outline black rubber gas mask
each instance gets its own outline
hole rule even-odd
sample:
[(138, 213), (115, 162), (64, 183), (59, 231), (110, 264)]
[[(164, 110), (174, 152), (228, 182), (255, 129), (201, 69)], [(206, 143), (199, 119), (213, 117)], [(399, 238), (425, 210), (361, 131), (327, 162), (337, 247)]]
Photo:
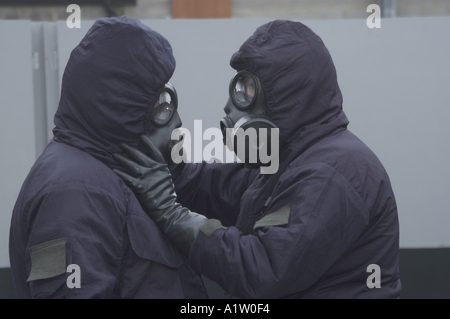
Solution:
[(171, 164), (171, 155), (172, 149), (180, 140), (172, 140), (172, 134), (176, 134), (178, 130), (175, 130), (182, 126), (181, 120), (177, 111), (178, 105), (178, 97), (175, 88), (169, 83), (167, 83), (158, 95), (157, 100), (153, 108), (149, 112), (146, 122), (146, 126), (145, 133), (162, 154), (167, 163)]
[(224, 109), (226, 116), (220, 121), (220, 125), (223, 136), (223, 142), (230, 151), (234, 151), (239, 159), (250, 167), (257, 167), (270, 165), (267, 161), (267, 156), (271, 154), (273, 147), (278, 147), (278, 138), (276, 140), (276, 145), (272, 145), (272, 135), (275, 132), (271, 129), (276, 129), (277, 138), (278, 136), (278, 129), (268, 115), (268, 108), (264, 92), (259, 79), (254, 75), (247, 71), (239, 71), (230, 82), (229, 91), (229, 99)]

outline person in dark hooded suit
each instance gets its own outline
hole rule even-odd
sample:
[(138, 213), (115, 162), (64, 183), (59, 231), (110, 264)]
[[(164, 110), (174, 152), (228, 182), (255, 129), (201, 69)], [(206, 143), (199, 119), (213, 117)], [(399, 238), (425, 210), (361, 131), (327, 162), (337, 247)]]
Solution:
[(17, 297), (22, 298), (207, 298), (202, 278), (190, 268), (185, 257), (174, 247), (144, 211), (134, 194), (110, 168), (119, 167), (113, 158), (113, 153), (120, 152), (120, 144), (125, 142), (139, 149), (140, 135), (147, 134), (163, 154), (168, 153), (171, 147), (170, 132), (182, 124), (177, 112), (177, 98), (175, 89), (168, 82), (176, 67), (171, 45), (165, 38), (136, 19), (123, 16), (97, 20), (81, 42), (72, 52), (63, 76), (60, 103), (54, 119), (54, 136), (29, 172), (20, 192), (13, 212), (10, 231), (10, 260)]
[(172, 181), (166, 164), (151, 141), (144, 137), (149, 153), (127, 149), (133, 161), (117, 155), (125, 170), (115, 170), (135, 192), (146, 211), (177, 247), (187, 256), (192, 267), (221, 286), (229, 296), (240, 298), (400, 298), (401, 284), (399, 273), (399, 226), (396, 202), (387, 172), (375, 154), (359, 139), (347, 129), (349, 122), (342, 108), (343, 100), (332, 59), (322, 40), (310, 28), (299, 22), (277, 20), (260, 26), (231, 58), (231, 66), (238, 71), (230, 86), (230, 99), (225, 108), (226, 116), (221, 122), (225, 140), (229, 139), (226, 129), (244, 127), (262, 127), (279, 129), (279, 150), (279, 168), (268, 175), (262, 161), (259, 169), (247, 162), (243, 164), (186, 164), (180, 175)]

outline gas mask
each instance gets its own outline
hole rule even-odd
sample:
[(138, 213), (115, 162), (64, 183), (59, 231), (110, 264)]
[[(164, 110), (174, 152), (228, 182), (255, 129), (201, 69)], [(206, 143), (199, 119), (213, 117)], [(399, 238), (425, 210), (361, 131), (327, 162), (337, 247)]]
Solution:
[(176, 91), (172, 84), (166, 83), (163, 89), (159, 92), (157, 100), (153, 108), (149, 112), (146, 122), (145, 135), (149, 137), (152, 142), (159, 150), (166, 161), (169, 165), (172, 163), (171, 154), (172, 149), (180, 140), (172, 140), (171, 138), (173, 131), (181, 127), (182, 123), (177, 111), (178, 103), (178, 99)]
[[(235, 152), (238, 158), (248, 166), (254, 168), (269, 165), (267, 157), (275, 150), (271, 149), (278, 146), (278, 129), (268, 115), (268, 108), (264, 92), (258, 77), (247, 71), (239, 71), (230, 82), (229, 91), (229, 99), (224, 109), (226, 116), (220, 121), (220, 125), (223, 136), (223, 141), (229, 150)], [(276, 142), (272, 143), (275, 137), (271, 134), (276, 134)], [(276, 151), (278, 157), (278, 149)]]

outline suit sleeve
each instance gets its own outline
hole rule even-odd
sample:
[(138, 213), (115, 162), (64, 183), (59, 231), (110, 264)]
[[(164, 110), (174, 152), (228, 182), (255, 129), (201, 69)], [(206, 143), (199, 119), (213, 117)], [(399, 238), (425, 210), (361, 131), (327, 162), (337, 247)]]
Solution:
[(214, 218), (220, 220), (223, 225), (231, 226), (235, 224), (240, 208), (240, 199), (248, 187), (259, 172), (259, 169), (245, 169), (243, 164), (236, 163), (226, 164), (213, 163), (209, 164), (204, 162), (195, 164), (187, 164), (179, 177), (174, 180), (178, 201), (181, 205), (190, 209), (209, 218)]
[(369, 214), (362, 200), (355, 190), (343, 176), (332, 168), (324, 164), (315, 164), (306, 167), (293, 169), (284, 173), (274, 193), (274, 198), (269, 208), (269, 214), (256, 222), (253, 235), (244, 235), (235, 227), (224, 228), (219, 225), (213, 227), (207, 223), (198, 236), (190, 252), (189, 260), (193, 268), (218, 284), (231, 295), (242, 298), (281, 298), (307, 289), (319, 280), (359, 237), (368, 223)]
[(105, 191), (96, 187), (90, 187), (84, 184), (75, 182), (61, 186), (55, 186), (45, 190), (31, 204), (30, 214), (28, 218), (29, 240), (27, 247), (27, 267), (29, 271), (28, 282), (32, 298), (110, 298), (115, 287), (118, 277), (123, 254), (123, 231), (125, 224), (124, 218), (126, 206), (119, 203)]

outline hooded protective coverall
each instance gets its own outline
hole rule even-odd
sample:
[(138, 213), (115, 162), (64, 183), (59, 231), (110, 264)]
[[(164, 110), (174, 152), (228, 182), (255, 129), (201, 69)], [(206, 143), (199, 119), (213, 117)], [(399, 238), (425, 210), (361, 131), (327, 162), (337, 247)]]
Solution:
[[(157, 92), (171, 77), (175, 68), (175, 61), (170, 44), (165, 38), (134, 18), (119, 17), (98, 19), (79, 45), (73, 50), (64, 73), (60, 103), (55, 118), (54, 137), (33, 166), (21, 190), (13, 212), (10, 233), (10, 259), (16, 291), (19, 298), (207, 298), (201, 277), (188, 266), (186, 258), (172, 245), (149, 217), (145, 214), (133, 193), (111, 169), (117, 166), (111, 155), (120, 151), (119, 143), (125, 142), (137, 147), (140, 135), (144, 133), (144, 123), (148, 112), (155, 104)], [(76, 269), (68, 265), (77, 265), (79, 269), (79, 287), (73, 286), (76, 282)]]
[[(280, 167), (275, 175), (262, 175), (258, 170), (244, 168), (242, 164), (187, 164), (179, 177), (175, 181), (178, 202), (192, 211), (211, 218), (201, 229), (189, 252), (189, 260), (192, 267), (220, 285), (231, 296), (245, 298), (399, 298), (401, 291), (399, 272), (399, 227), (396, 203), (388, 175), (377, 157), (366, 145), (347, 129), (348, 121), (342, 109), (343, 100), (331, 56), (320, 38), (306, 26), (298, 22), (274, 21), (260, 27), (230, 59), (233, 69), (250, 71), (260, 79), (266, 95), (270, 116), (280, 129)], [(377, 273), (371, 277), (374, 268), (370, 265), (379, 265), (380, 283), (375, 286)]]

